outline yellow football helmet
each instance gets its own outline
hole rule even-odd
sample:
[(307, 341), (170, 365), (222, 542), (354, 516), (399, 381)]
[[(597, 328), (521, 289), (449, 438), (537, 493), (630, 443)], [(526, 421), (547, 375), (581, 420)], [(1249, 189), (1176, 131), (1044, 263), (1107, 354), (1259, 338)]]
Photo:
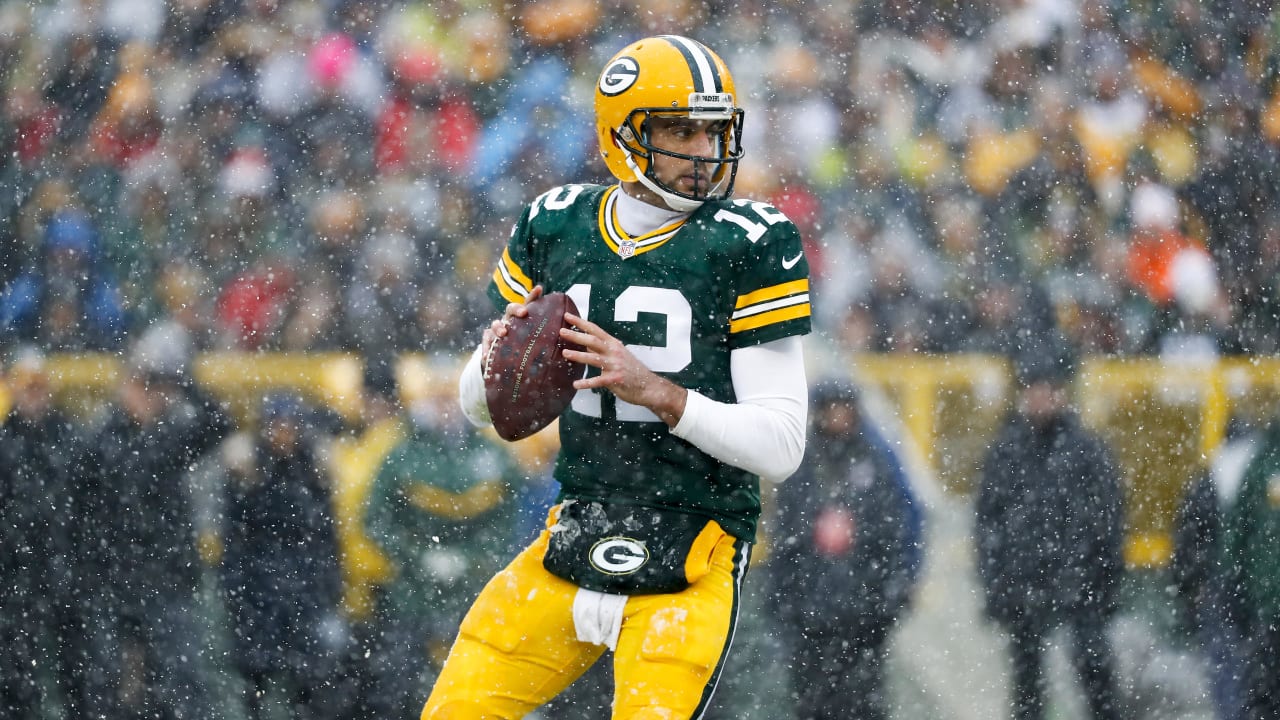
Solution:
[[(595, 99), (596, 124), (601, 155), (612, 174), (624, 182), (638, 181), (663, 198), (674, 210), (692, 211), (708, 199), (719, 199), (731, 196), (742, 151), (741, 144), (743, 110), (735, 105), (735, 83), (722, 58), (697, 41), (673, 34), (642, 39), (626, 47), (609, 60), (599, 78)], [(647, 120), (656, 114), (722, 122), (716, 156), (690, 156), (665, 150), (650, 144)], [(660, 182), (652, 172), (654, 153), (693, 160), (709, 168), (712, 184), (705, 194), (687, 194)]]

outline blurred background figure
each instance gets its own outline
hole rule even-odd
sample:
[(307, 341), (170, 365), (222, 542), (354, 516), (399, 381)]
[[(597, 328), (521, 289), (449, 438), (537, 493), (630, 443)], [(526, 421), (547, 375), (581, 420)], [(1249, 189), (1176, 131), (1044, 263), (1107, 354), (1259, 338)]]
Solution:
[(777, 522), (768, 563), (771, 583), (769, 602), (789, 652), (797, 720), (830, 720), (853, 717), (875, 720), (891, 717), (892, 709), (883, 684), (887, 642), (897, 619), (907, 610), (921, 568), (923, 512), (911, 489), (900, 460), (860, 407), (857, 388), (847, 380), (829, 379), (816, 384), (811, 394), (810, 429), (805, 459), (797, 473), (777, 487)]
[(1243, 602), (1243, 635), (1246, 639), (1247, 674), (1245, 679), (1247, 690), (1247, 718), (1253, 720), (1280, 717), (1280, 675), (1275, 671), (1274, 659), (1280, 655), (1280, 420), (1273, 418), (1261, 438), (1255, 456), (1244, 471), (1238, 497), (1226, 515), (1223, 529), (1224, 559), (1227, 571), (1233, 574), (1229, 594)]
[(230, 433), (232, 423), (219, 404), (196, 387), (191, 377), (190, 348), (160, 325), (133, 343), (114, 405), (92, 439), (86, 473), (79, 479), (88, 505), (81, 520), (87, 537), (93, 539), (93, 571), (81, 574), (81, 582), (96, 577), (102, 585), (92, 588), (97, 622), (111, 635), (104, 661), (110, 697), (97, 699), (116, 717), (149, 717), (173, 720), (207, 717), (204, 671), (205, 648), (196, 608), (201, 572), (188, 472), (193, 463)]
[(408, 434), (407, 421), (400, 410), (393, 355), (376, 355), (365, 358), (358, 412), (331, 426), (336, 432), (325, 445), (325, 469), (331, 489), (342, 575), (342, 610), (350, 625), (354, 641), (344, 660), (342, 672), (355, 686), (351, 690), (356, 711), (379, 717), (382, 712), (374, 665), (381, 656), (382, 636), (386, 633), (385, 620), (378, 611), (379, 597), (392, 577), (391, 561), (369, 534), (365, 525), (366, 509), (378, 470), (387, 456)]
[(308, 407), (297, 395), (274, 392), (263, 399), (256, 436), (239, 435), (224, 449), (224, 462), (229, 473), (223, 537), (226, 545), (219, 574), (231, 625), (232, 663), (244, 680), (245, 704), (250, 720), (276, 717), (272, 704), (284, 702), (287, 717), (305, 720), (342, 717), (342, 701), (334, 687), (339, 654), (345, 644), (346, 628), (340, 612), (342, 586), (330, 492), (307, 435)]
[(12, 396), (12, 406), (0, 427), (0, 555), (0, 639), (6, 649), (0, 662), (0, 714), (14, 718), (41, 718), (41, 708), (49, 708), (68, 720), (86, 719), (94, 704), (86, 677), (90, 669), (89, 629), (82, 608), (85, 599), (79, 592), (84, 539), (75, 531), (85, 439), (80, 428), (54, 404), (43, 355), (30, 347), (20, 351), (9, 366), (4, 378)]
[(1068, 655), (1083, 684), (1092, 718), (1121, 719), (1115, 675), (1116, 669), (1108, 632), (1109, 621), (1117, 606), (1120, 577), (1123, 570), (1122, 545), (1123, 501), (1118, 470), (1103, 439), (1084, 427), (1074, 409), (1070, 390), (1076, 363), (1068, 347), (1056, 336), (1049, 336), (1024, 349), (1014, 360), (1017, 389), (1014, 404), (984, 460), (976, 502), (975, 538), (978, 570), (987, 616), (1009, 633), (1015, 720), (1043, 720), (1046, 716), (1046, 643), (1060, 626), (1068, 632)]
[(413, 401), (405, 410), (409, 433), (393, 450), (378, 471), (368, 500), (365, 529), (392, 562), (393, 575), (380, 599), (385, 631), (381, 657), (374, 660), (384, 717), (413, 717), (419, 714), (464, 614), (485, 582), (515, 555), (515, 490), (524, 483), (523, 473), (505, 446), (466, 422), (450, 393), (429, 395)]
[(1243, 477), (1262, 445), (1262, 433), (1254, 424), (1236, 416), (1229, 423), (1225, 440), (1210, 459), (1209, 466), (1187, 489), (1177, 510), (1171, 571), (1178, 594), (1179, 618), (1208, 664), (1212, 701), (1220, 720), (1241, 720), (1245, 718), (1246, 676), (1245, 650), (1241, 630), (1243, 599), (1235, 584), (1237, 579), (1228, 562), (1223, 562), (1225, 518), (1231, 513), (1239, 494)]
[(1174, 190), (1158, 183), (1145, 181), (1138, 184), (1132, 193), (1129, 215), (1131, 234), (1127, 263), (1128, 279), (1141, 297), (1151, 304), (1153, 350), (1165, 357), (1217, 358), (1227, 347), (1225, 338), (1232, 311), (1221, 285), (1220, 274), (1208, 249), (1200, 242), (1188, 236), (1183, 228), (1181, 202)]
[(40, 247), (21, 273), (0, 288), (0, 341), (30, 342), (52, 351), (117, 350), (121, 348), (127, 328), (127, 319), (118, 285), (102, 256), (100, 234), (91, 217), (76, 201), (67, 187), (57, 182), (44, 185), (46, 202), (56, 206), (49, 211)]

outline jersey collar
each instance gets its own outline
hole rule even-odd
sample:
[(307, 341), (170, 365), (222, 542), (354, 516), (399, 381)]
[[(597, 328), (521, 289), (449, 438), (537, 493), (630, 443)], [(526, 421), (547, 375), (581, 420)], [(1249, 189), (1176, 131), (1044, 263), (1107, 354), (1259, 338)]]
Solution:
[[(628, 196), (616, 185), (607, 189), (600, 205), (598, 218), (601, 234), (607, 246), (623, 260), (657, 248), (668, 241), (686, 222), (691, 213), (677, 213), (645, 204)], [(641, 235), (633, 236), (623, 229), (623, 223), (620, 219), (620, 207), (630, 226), (657, 226)]]

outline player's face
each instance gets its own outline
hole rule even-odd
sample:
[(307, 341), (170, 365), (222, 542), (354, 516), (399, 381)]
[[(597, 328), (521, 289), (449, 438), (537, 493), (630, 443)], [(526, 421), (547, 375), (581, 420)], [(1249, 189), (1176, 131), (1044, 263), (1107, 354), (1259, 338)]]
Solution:
[[(652, 145), (663, 150), (684, 155), (707, 157), (720, 157), (723, 153), (721, 140), (728, 121), (694, 120), (686, 118), (666, 117), (651, 117), (648, 121), (649, 138)], [(712, 174), (718, 169), (716, 165), (655, 153), (653, 159), (653, 173), (661, 184), (692, 195), (704, 195), (713, 188)]]

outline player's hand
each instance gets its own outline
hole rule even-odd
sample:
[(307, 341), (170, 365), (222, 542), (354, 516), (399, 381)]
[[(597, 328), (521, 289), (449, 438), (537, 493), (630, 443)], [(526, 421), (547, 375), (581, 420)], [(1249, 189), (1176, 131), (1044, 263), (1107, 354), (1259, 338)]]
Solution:
[(649, 408), (669, 425), (674, 426), (683, 414), (687, 393), (685, 389), (651, 371), (619, 340), (594, 323), (571, 313), (565, 313), (566, 322), (573, 327), (560, 329), (561, 337), (582, 346), (585, 350), (564, 349), (563, 354), (568, 359), (600, 369), (600, 373), (574, 382), (575, 389), (608, 389), (625, 402)]
[(512, 317), (525, 317), (528, 313), (526, 305), (541, 297), (544, 292), (543, 286), (537, 284), (529, 294), (524, 303), (509, 303), (506, 307), (502, 318), (493, 320), (483, 333), (482, 346), (482, 357), (487, 358), (496, 339), (506, 335)]

